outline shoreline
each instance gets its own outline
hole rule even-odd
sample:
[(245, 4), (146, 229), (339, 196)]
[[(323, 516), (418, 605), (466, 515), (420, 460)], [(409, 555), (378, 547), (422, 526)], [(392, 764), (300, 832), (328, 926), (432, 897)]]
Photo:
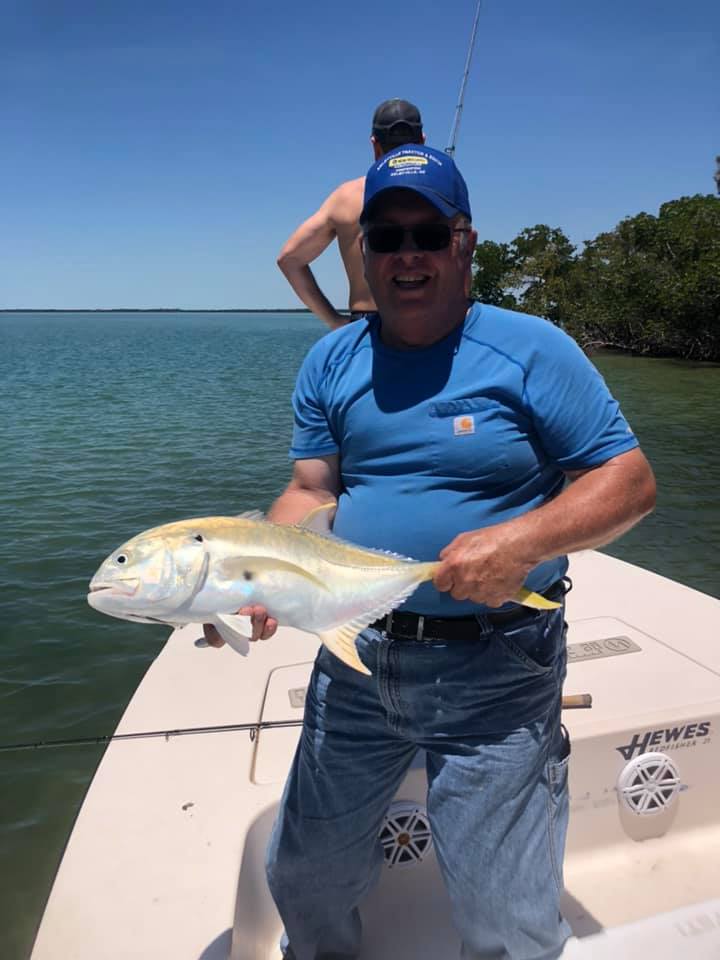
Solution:
[[(307, 308), (159, 308), (124, 308), (0, 308), (0, 314), (15, 313), (285, 313), (312, 314)], [(339, 311), (343, 313), (348, 311)]]

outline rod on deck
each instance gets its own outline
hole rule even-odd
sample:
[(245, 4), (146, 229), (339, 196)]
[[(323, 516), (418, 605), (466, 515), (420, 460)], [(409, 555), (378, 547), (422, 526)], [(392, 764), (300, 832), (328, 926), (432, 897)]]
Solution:
[(476, 36), (480, 13), (482, 0), (478, 0), (465, 67), (461, 83), (460, 91), (456, 108), (448, 146), (446, 147), (445, 152), (452, 157), (454, 156), (463, 106), (465, 90), (469, 74)]
[(278, 721), (265, 721), (183, 728), (153, 731), (140, 731), (136, 732), (50, 740), (0, 745), (0, 752), (56, 747), (62, 747), (105, 744), (116, 741), (159, 738), (168, 739), (172, 737), (239, 731), (248, 731), (253, 739), (263, 729), (267, 729), (302, 726), (302, 718)]
[[(303, 720), (299, 718), (289, 720), (265, 721), (151, 731), (144, 731), (73, 738), (48, 740), (10, 744), (0, 744), (0, 752), (5, 752), (32, 749), (95, 745), (127, 740), (162, 738), (167, 740), (173, 737), (239, 731), (248, 731), (253, 740), (261, 730), (302, 726)], [(592, 704), (592, 696), (588, 693), (562, 696), (562, 709), (590, 708)]]

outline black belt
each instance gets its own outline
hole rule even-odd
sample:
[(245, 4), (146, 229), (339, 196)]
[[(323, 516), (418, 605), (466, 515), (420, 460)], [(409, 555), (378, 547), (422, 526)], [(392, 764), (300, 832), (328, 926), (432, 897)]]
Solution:
[[(491, 611), (474, 615), (451, 618), (436, 618), (406, 611), (391, 613), (370, 624), (370, 628), (383, 632), (392, 639), (425, 642), (436, 640), (442, 642), (466, 642), (476, 640), (481, 633), (480, 624), (484, 622), (493, 626), (506, 626), (522, 619), (543, 612), (519, 605), (513, 609), (505, 611)], [(541, 594), (549, 600), (559, 601), (568, 590), (563, 580), (558, 580)]]

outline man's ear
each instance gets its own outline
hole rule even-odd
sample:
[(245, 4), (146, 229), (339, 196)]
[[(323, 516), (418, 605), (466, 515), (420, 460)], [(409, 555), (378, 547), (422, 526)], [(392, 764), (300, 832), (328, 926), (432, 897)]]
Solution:
[(471, 263), (477, 244), (478, 235), (476, 230), (471, 230), (466, 236), (466, 245), (465, 254)]
[(461, 235), (464, 245), (460, 252), (460, 259), (459, 263), (460, 267), (465, 276), (465, 296), (469, 299), (472, 282), (472, 274), (473, 258), (477, 242), (477, 232), (473, 230), (468, 233)]

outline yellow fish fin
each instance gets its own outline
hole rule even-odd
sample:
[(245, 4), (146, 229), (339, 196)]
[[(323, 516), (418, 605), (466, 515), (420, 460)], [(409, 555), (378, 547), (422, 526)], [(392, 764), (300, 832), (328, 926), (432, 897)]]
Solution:
[(368, 624), (361, 621), (354, 621), (317, 634), (324, 645), (337, 657), (348, 666), (365, 675), (370, 675), (371, 671), (364, 665), (358, 655), (355, 640), (359, 632)]
[(320, 533), (330, 533), (332, 526), (332, 522), (337, 504), (336, 500), (319, 506), (312, 510), (299, 522), (298, 526)]
[(546, 610), (555, 609), (561, 606), (560, 603), (549, 600), (537, 593), (522, 588), (516, 595), (514, 599), (515, 601), (524, 605), (535, 609)]
[(252, 579), (264, 573), (270, 573), (283, 572), (309, 580), (317, 587), (327, 592), (329, 591), (327, 584), (303, 568), (288, 561), (270, 557), (247, 556), (243, 557), (228, 557), (218, 563), (217, 569), (220, 576), (229, 580)]
[(358, 656), (355, 642), (357, 635), (371, 623), (398, 606), (411, 595), (420, 583), (431, 579), (439, 563), (435, 562), (415, 563), (411, 561), (416, 577), (412, 584), (405, 583), (394, 596), (385, 603), (360, 615), (350, 622), (317, 634), (325, 646), (344, 663), (361, 673), (370, 675), (371, 671), (367, 669)]

